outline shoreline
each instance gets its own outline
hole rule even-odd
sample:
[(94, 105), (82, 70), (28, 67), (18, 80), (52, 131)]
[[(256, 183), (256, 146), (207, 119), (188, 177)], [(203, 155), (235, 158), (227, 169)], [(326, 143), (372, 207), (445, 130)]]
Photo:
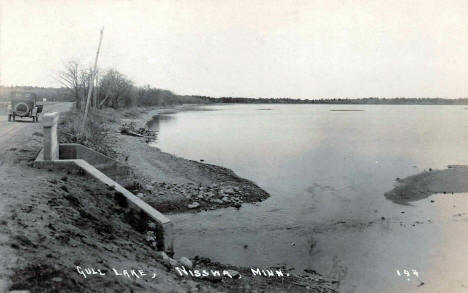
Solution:
[(463, 193), (468, 192), (468, 182), (466, 179), (468, 175), (468, 165), (449, 165), (446, 169), (436, 170), (429, 169), (429, 170), (403, 178), (397, 178), (394, 188), (384, 194), (385, 198), (397, 204), (404, 205), (409, 205), (413, 202), (423, 200), (430, 197), (435, 194), (452, 195), (458, 193)]
[(139, 184), (127, 187), (138, 196), (161, 212), (167, 213), (195, 212), (230, 207), (241, 208), (242, 204), (260, 202), (271, 196), (254, 182), (239, 176), (230, 169), (220, 166), (187, 159), (162, 151), (156, 147), (149, 145), (147, 138), (143, 138), (119, 134), (118, 129), (121, 123), (135, 123), (137, 129), (144, 126), (156, 116), (194, 110), (203, 111), (200, 107), (204, 105), (184, 105), (166, 108), (144, 107), (132, 109), (129, 115), (124, 112), (119, 122), (112, 125), (110, 130), (114, 143), (114, 149), (119, 155), (121, 160), (126, 162), (134, 171)]

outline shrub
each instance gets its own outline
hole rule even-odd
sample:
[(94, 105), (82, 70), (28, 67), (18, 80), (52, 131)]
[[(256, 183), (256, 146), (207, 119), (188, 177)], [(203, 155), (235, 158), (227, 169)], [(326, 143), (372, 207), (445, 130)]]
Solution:
[(60, 143), (79, 143), (104, 154), (110, 157), (116, 157), (116, 153), (112, 147), (112, 140), (109, 135), (109, 128), (105, 126), (108, 121), (116, 120), (116, 112), (93, 110), (89, 112), (85, 127), (83, 134), (80, 134), (80, 130), (83, 117), (82, 113), (78, 111), (73, 111), (65, 116), (61, 116), (61, 118), (58, 129), (58, 138)]

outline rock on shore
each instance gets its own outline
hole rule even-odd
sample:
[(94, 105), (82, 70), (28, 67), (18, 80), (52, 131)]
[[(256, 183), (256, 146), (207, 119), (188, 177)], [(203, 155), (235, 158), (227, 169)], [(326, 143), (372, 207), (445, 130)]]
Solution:
[[(159, 182), (154, 182), (151, 184), (146, 184), (144, 189), (138, 187), (131, 190), (145, 201), (157, 209), (163, 212), (171, 212), (189, 210), (198, 211), (196, 210), (212, 209), (231, 206), (232, 207), (240, 208), (243, 203), (248, 202), (254, 202), (262, 200), (269, 196), (262, 190), (248, 182), (238, 184), (238, 186), (213, 184), (209, 185), (196, 184), (191, 182), (182, 184)], [(171, 198), (176, 200), (171, 203)]]
[[(228, 207), (240, 208), (243, 203), (263, 201), (270, 195), (251, 181), (237, 176), (232, 170), (222, 167), (182, 158), (166, 153), (151, 145), (141, 138), (118, 134), (119, 122), (114, 123), (116, 124), (109, 126), (117, 131), (112, 131), (115, 143), (114, 149), (132, 168), (135, 172), (138, 183), (127, 188), (135, 194), (141, 193), (141, 198), (161, 212), (177, 212), (196, 211)], [(159, 111), (148, 111), (142, 113), (138, 118), (126, 119), (126, 124), (130, 121), (139, 127), (143, 126)]]

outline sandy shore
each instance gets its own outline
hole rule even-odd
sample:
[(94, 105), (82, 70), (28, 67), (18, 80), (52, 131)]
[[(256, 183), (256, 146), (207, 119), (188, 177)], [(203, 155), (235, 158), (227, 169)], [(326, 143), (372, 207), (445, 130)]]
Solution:
[[(111, 126), (115, 148), (121, 160), (125, 161), (135, 170), (140, 186), (133, 186), (129, 189), (162, 212), (173, 212), (196, 211), (233, 206), (239, 209), (243, 203), (263, 201), (270, 195), (251, 181), (237, 176), (232, 170), (222, 167), (177, 157), (171, 154), (163, 152), (157, 148), (149, 145), (146, 138), (142, 138), (119, 134), (118, 129), (120, 124), (116, 123)], [(122, 117), (124, 123), (134, 122), (137, 127), (143, 127), (156, 115), (162, 115), (179, 111), (200, 110), (197, 106), (179, 106), (181, 107), (157, 109), (140, 108), (131, 112), (135, 117)]]
[(411, 202), (427, 198), (433, 194), (439, 193), (444, 194), (450, 194), (468, 192), (468, 166), (450, 166), (446, 169), (442, 170), (429, 170), (403, 179), (397, 178), (395, 188), (385, 194), (386, 198), (396, 203), (406, 205)]

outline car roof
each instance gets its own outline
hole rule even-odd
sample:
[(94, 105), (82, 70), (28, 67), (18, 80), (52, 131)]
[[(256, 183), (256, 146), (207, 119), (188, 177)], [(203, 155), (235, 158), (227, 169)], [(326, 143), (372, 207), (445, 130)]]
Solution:
[(10, 98), (36, 98), (36, 94), (34, 92), (18, 91), (14, 91), (10, 93)]

